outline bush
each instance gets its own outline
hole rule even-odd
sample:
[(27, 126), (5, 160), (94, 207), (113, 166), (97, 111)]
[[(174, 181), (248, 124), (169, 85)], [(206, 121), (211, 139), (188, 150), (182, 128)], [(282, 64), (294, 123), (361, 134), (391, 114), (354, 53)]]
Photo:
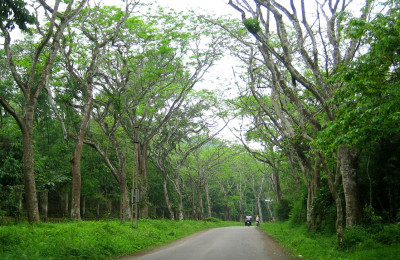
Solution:
[(360, 226), (354, 226), (354, 227), (347, 229), (344, 231), (343, 240), (343, 245), (344, 249), (349, 249), (354, 247), (360, 245), (371, 238), (371, 236), (364, 227)]
[(279, 222), (280, 221), (284, 221), (289, 219), (289, 213), (290, 213), (292, 208), (287, 200), (282, 200), (280, 204), (278, 204), (275, 206), (274, 207), (275, 214)]
[(378, 233), (374, 236), (374, 239), (378, 242), (387, 245), (395, 244), (396, 243), (400, 243), (400, 227), (396, 225), (387, 225), (383, 227), (383, 230)]
[(221, 222), (221, 220), (217, 218), (213, 217), (208, 217), (204, 219), (206, 220), (204, 221), (217, 223)]
[(302, 224), (306, 222), (306, 205), (304, 200), (299, 200), (295, 201), (290, 212), (289, 217), (291, 223), (294, 224)]

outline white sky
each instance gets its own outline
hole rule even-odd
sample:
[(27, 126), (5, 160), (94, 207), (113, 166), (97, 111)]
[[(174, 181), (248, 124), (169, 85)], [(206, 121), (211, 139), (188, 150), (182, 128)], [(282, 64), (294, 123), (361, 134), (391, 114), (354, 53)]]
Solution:
[(227, 4), (228, 0), (155, 0), (156, 3), (162, 6), (166, 6), (174, 9), (178, 11), (183, 11), (192, 9), (201, 12), (206, 12), (210, 14), (223, 15), (233, 15), (239, 18), (240, 14)]
[[(155, 3), (160, 6), (167, 7), (174, 9), (177, 11), (185, 11), (193, 9), (197, 12), (202, 13), (206, 13), (220, 15), (231, 15), (239, 19), (240, 14), (227, 4), (229, 0), (140, 0), (140, 2), (145, 3)], [(118, 0), (101, 0), (106, 5), (117, 5), (122, 1)]]

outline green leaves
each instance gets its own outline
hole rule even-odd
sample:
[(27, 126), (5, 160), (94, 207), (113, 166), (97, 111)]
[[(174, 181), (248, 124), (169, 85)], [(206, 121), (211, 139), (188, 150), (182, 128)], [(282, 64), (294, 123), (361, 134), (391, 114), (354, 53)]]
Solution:
[(248, 30), (249, 32), (253, 34), (257, 34), (257, 33), (261, 32), (261, 28), (259, 22), (257, 18), (247, 18), (249, 19), (245, 19), (243, 22), (245, 26)]
[(29, 12), (26, 8), (26, 3), (22, 0), (2, 0), (0, 3), (0, 20), (2, 23), (5, 22), (5, 28), (12, 30), (15, 28), (15, 23), (19, 28), (21, 30), (27, 32), (28, 30), (27, 24), (33, 24), (36, 22), (36, 18), (31, 14)]
[(319, 135), (320, 141), (327, 140), (333, 140), (331, 148), (344, 144), (362, 146), (369, 142), (373, 142), (400, 133), (400, 126), (398, 122), (400, 107), (400, 93), (399, 89), (400, 83), (400, 33), (399, 20), (400, 16), (399, 7), (395, 6), (389, 13), (391, 15), (378, 15), (376, 19), (369, 23), (364, 20), (351, 20), (348, 32), (348, 36), (368, 43), (369, 47), (368, 52), (358, 57), (356, 61), (340, 68), (339, 72), (334, 79), (338, 82), (344, 81), (336, 90), (331, 104), (338, 107), (336, 120), (325, 124), (326, 128)]

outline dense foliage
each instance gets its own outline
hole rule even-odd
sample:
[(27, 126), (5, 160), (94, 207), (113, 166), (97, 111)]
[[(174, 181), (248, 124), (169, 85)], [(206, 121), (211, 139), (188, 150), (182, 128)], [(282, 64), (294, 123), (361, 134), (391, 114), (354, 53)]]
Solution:
[(215, 222), (195, 221), (175, 222), (167, 220), (139, 220), (139, 229), (132, 229), (129, 222), (122, 226), (117, 220), (110, 220), (106, 221), (94, 222), (93, 221), (58, 223), (44, 223), (34, 226), (23, 224), (0, 227), (0, 244), (2, 245), (0, 252), (2, 259), (114, 259), (120, 256), (131, 254), (139, 251), (156, 247), (178, 239), (198, 231), (211, 228), (236, 225), (236, 222)]
[[(123, 228), (127, 221), (138, 219), (207, 220), (217, 223), (218, 219), (242, 221), (245, 214), (260, 215), (262, 222), (287, 220), (309, 236), (335, 237), (339, 247), (349, 252), (376, 242), (380, 246), (398, 244), (396, 225), (400, 218), (400, 87), (400, 1), (364, 1), (360, 12), (352, 10), (358, 4), (338, 0), (337, 5), (316, 3), (312, 10), (324, 15), (312, 16), (302, 0), (288, 5), (270, 1), (228, 1), (232, 8), (242, 14), (242, 21), (218, 17), (199, 16), (194, 13), (180, 13), (146, 4), (126, 1), (124, 7), (87, 5), (86, 1), (55, 1), (55, 10), (40, 1), (32, 1), (27, 5), (22, 1), (6, 1), (0, 8), (2, 50), (0, 58), (0, 224), (27, 221), (32, 223), (51, 220), (119, 218), (123, 226), (110, 222), (114, 229)], [(219, 82), (207, 72), (221, 59), (229, 54), (237, 62), (226, 67), (226, 75), (233, 69), (232, 82)], [(23, 39), (15, 40), (14, 23), (23, 29)], [(39, 20), (35, 22), (28, 11), (31, 5)], [(206, 89), (199, 87), (204, 78), (209, 85)], [(229, 141), (226, 135), (235, 135), (235, 142)], [(12, 240), (4, 240), (6, 244), (12, 248)]]

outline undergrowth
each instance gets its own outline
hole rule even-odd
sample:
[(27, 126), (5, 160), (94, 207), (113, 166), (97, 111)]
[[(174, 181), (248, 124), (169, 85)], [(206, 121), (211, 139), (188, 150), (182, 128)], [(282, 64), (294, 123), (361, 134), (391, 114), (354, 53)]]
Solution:
[(56, 223), (43, 223), (32, 225), (25, 223), (14, 225), (0, 226), (0, 259), (5, 260), (18, 259), (28, 259), (30, 260), (41, 259), (112, 259), (124, 255), (131, 254), (138, 251), (159, 246), (201, 230), (217, 227), (237, 225), (241, 223), (218, 221), (192, 221), (188, 220), (182, 221), (158, 220), (139, 220), (138, 225), (138, 229), (132, 228), (129, 221), (122, 225), (118, 220), (113, 221), (87, 221)]
[(312, 260), (317, 259), (325, 260), (332, 259), (365, 259), (372, 260), (385, 259), (389, 260), (399, 259), (400, 251), (400, 227), (397, 225), (385, 225), (378, 229), (376, 228), (358, 226), (351, 229), (346, 230), (344, 234), (344, 245), (342, 249), (337, 246), (336, 234), (320, 232), (307, 232), (305, 225), (295, 225), (289, 221), (285, 222), (269, 223), (264, 223), (259, 227), (267, 233), (275, 238), (278, 242), (291, 251), (294, 256)]

